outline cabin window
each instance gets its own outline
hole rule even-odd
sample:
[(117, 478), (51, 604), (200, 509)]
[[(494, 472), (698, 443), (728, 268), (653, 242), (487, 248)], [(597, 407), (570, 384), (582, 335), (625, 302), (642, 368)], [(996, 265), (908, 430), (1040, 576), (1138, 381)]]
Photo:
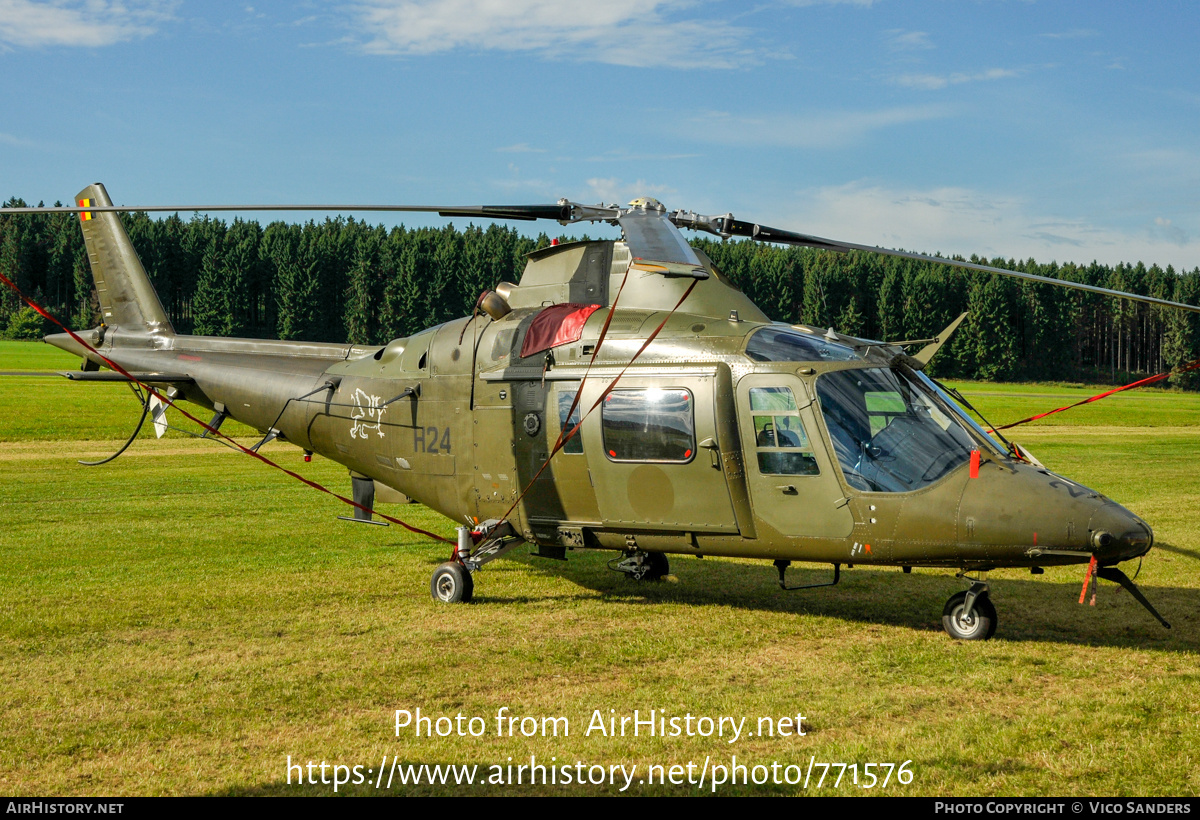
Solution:
[(754, 427), (756, 452), (760, 473), (772, 475), (818, 475), (819, 471), (810, 440), (801, 421), (793, 393), (788, 387), (765, 387), (750, 389), (750, 404)]
[(687, 389), (616, 389), (606, 397), (602, 407), (603, 444), (606, 456), (613, 461), (689, 462), (695, 455), (695, 428), (692, 396)]
[[(558, 409), (561, 435), (566, 436), (580, 421), (581, 416), (580, 409), (577, 405), (568, 420), (567, 416), (577, 392), (576, 390), (558, 392)], [(582, 429), (566, 442), (560, 452), (571, 454), (583, 454)]]

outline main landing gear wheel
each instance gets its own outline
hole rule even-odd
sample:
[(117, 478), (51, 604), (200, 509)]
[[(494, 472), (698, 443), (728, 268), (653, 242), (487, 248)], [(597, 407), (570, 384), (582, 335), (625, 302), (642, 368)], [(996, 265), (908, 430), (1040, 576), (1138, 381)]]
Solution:
[(660, 581), (670, 574), (669, 562), (667, 557), (664, 553), (654, 552), (647, 552), (644, 562), (648, 567), (641, 579), (651, 581)]
[(669, 562), (666, 555), (660, 552), (649, 552), (632, 549), (625, 552), (622, 558), (609, 561), (609, 569), (622, 573), (628, 578), (639, 581), (660, 581), (670, 574)]
[(434, 599), (447, 603), (470, 602), (473, 596), (473, 580), (470, 572), (459, 563), (449, 562), (440, 565), (433, 574), (431, 581), (431, 594)]
[(995, 632), (997, 624), (997, 614), (995, 608), (986, 592), (977, 594), (974, 601), (973, 610), (969, 616), (965, 615), (967, 591), (956, 594), (949, 599), (944, 607), (942, 621), (945, 631), (952, 637), (959, 640), (986, 640), (991, 638)]

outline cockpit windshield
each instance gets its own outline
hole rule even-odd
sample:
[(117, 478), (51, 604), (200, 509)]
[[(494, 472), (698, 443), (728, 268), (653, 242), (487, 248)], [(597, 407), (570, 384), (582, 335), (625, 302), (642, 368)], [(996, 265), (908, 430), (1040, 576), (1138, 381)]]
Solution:
[(1007, 458), (1009, 453), (996, 441), (994, 436), (987, 431), (970, 417), (960, 405), (949, 396), (931, 379), (922, 372), (918, 372), (914, 374), (929, 391), (934, 392), (944, 405), (956, 415), (961, 423), (976, 431), (977, 435), (976, 440), (982, 439), (988, 449), (995, 455)]
[(898, 369), (870, 368), (837, 371), (820, 376), (817, 382), (817, 391), (823, 415), (847, 483), (856, 489), (873, 492), (907, 492), (930, 485), (969, 459), (976, 443), (953, 412), (943, 407), (940, 398), (921, 381), (913, 379)]
[(826, 361), (845, 361), (856, 360), (860, 358), (853, 348), (817, 335), (797, 331), (783, 327), (767, 327), (755, 333), (748, 342), (745, 353), (752, 359), (759, 362)]

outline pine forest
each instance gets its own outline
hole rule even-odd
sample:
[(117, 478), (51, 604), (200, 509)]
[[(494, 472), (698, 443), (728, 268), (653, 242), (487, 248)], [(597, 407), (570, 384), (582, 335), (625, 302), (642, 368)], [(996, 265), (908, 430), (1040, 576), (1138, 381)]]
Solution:
[[(501, 281), (518, 281), (528, 253), (551, 242), (545, 234), (532, 239), (509, 227), (386, 228), (347, 217), (300, 224), (172, 216), (160, 219), (139, 212), (123, 216), (130, 237), (178, 333), (378, 344), (469, 313), (481, 291)], [(1001, 381), (1045, 380), (1117, 383), (1168, 370), (1200, 357), (1200, 315), (1044, 285), (862, 252), (842, 253), (705, 239), (694, 242), (774, 320), (828, 327), (856, 336), (889, 341), (932, 337), (965, 309), (970, 315), (946, 351), (933, 360), (930, 370), (940, 377)], [(76, 217), (69, 214), (0, 217), (0, 272), (76, 329), (98, 325), (92, 279)], [(969, 261), (1200, 305), (1200, 268), (1185, 272), (1150, 264), (1060, 264), (972, 257)], [(40, 318), (7, 290), (0, 295), (0, 330), (9, 338), (37, 338), (46, 331)], [(1200, 378), (1188, 374), (1171, 379), (1176, 386), (1200, 389)]]

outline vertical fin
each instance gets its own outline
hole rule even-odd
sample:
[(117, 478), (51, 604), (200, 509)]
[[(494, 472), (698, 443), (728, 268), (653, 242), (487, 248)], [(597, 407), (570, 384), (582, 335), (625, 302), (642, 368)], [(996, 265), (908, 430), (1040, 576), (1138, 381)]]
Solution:
[[(81, 226), (88, 256), (96, 286), (103, 325), (143, 329), (173, 334), (174, 330), (118, 215), (112, 212), (96, 213), (80, 213)], [(76, 195), (76, 203), (82, 207), (113, 205), (103, 185), (95, 182)]]

